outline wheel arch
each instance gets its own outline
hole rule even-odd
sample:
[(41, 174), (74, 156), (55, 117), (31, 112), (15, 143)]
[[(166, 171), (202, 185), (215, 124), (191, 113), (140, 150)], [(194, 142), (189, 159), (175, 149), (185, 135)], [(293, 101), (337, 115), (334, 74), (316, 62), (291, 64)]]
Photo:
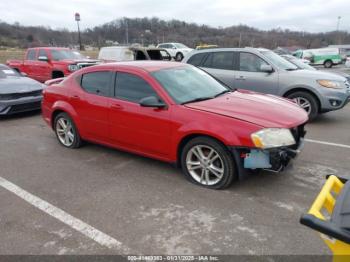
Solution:
[(321, 101), (316, 93), (306, 88), (302, 87), (295, 87), (285, 92), (282, 96), (287, 98), (290, 94), (297, 92), (305, 92), (311, 95), (315, 98), (318, 105), (318, 111), (322, 110), (321, 109)]
[(58, 101), (53, 105), (53, 109), (51, 115), (51, 127), (54, 128), (54, 121), (56, 117), (59, 113), (65, 113), (69, 115), (73, 120), (79, 131), (79, 122), (77, 116), (77, 114), (73, 107), (69, 104), (63, 101)]
[(181, 138), (180, 142), (178, 143), (176, 155), (176, 165), (177, 167), (181, 167), (181, 155), (186, 144), (191, 140), (198, 137), (205, 137), (210, 138), (218, 142), (224, 146), (227, 147), (225, 143), (220, 138), (206, 134), (198, 132), (194, 133), (188, 134)]
[(52, 79), (63, 77), (64, 77), (64, 72), (61, 70), (57, 69), (53, 69), (51, 75)]

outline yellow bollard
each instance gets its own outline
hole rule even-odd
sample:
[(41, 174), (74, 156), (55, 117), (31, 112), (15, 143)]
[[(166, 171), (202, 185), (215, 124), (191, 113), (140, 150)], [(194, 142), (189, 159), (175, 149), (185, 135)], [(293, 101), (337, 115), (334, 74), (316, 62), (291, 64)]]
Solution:
[(302, 216), (300, 220), (301, 224), (305, 225), (319, 232), (323, 240), (333, 253), (333, 262), (350, 262), (350, 185), (350, 181), (344, 180), (333, 175), (328, 178), (321, 191), (312, 205), (308, 213)]

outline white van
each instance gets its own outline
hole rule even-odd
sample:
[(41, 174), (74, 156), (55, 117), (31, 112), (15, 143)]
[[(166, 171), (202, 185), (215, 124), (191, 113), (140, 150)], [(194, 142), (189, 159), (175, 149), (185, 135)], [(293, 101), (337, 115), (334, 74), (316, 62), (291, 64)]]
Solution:
[(134, 52), (130, 50), (131, 49), (127, 46), (112, 46), (108, 47), (102, 47), (99, 52), (98, 59), (104, 62), (127, 61), (131, 61), (135, 60), (134, 57)]
[(98, 59), (104, 62), (132, 61), (135, 60), (170, 60), (172, 59), (169, 53), (165, 49), (155, 48), (134, 47), (124, 46), (111, 46), (109, 47), (105, 47), (101, 48), (98, 57)]
[(320, 49), (315, 49), (297, 50), (297, 51), (293, 53), (293, 55), (301, 59), (307, 59), (309, 60), (311, 65), (324, 65), (324, 67), (329, 68), (342, 62), (342, 58), (341, 56), (338, 48), (318, 48)]

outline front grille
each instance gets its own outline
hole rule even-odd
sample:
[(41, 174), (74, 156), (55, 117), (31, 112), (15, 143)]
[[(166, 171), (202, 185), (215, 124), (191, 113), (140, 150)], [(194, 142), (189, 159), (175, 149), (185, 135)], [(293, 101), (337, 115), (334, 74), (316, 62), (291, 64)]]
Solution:
[(41, 103), (40, 101), (38, 102), (34, 102), (22, 104), (15, 105), (11, 106), (11, 108), (8, 113), (10, 114), (13, 113), (18, 113), (33, 110), (37, 110), (41, 108)]
[(42, 94), (42, 90), (37, 90), (35, 91), (20, 93), (4, 94), (0, 94), (0, 99), (3, 100), (14, 100), (26, 97), (34, 97), (41, 96)]
[(91, 66), (96, 65), (98, 64), (96, 63), (78, 63), (77, 65), (79, 69)]

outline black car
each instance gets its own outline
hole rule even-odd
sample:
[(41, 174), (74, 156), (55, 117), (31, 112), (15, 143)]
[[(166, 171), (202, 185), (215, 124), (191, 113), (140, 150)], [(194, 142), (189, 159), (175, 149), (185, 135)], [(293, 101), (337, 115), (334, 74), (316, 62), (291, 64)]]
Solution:
[(44, 85), (30, 78), (26, 77), (22, 75), (16, 71), (0, 63), (0, 115), (7, 115), (19, 113), (29, 111), (41, 109), (42, 92)]

